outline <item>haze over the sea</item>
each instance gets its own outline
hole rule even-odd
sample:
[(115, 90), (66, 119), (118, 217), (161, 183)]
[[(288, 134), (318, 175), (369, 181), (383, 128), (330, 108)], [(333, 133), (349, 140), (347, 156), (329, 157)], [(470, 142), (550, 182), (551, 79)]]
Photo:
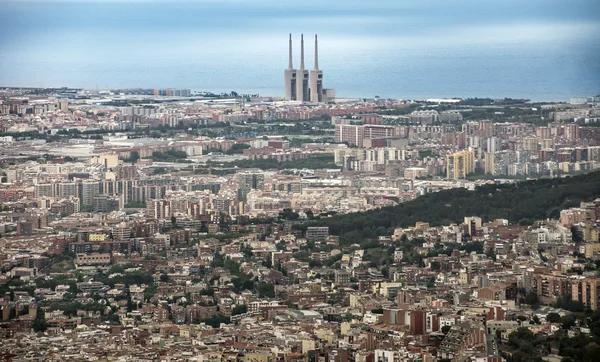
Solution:
[(596, 0), (407, 0), (370, 1), (358, 0), (331, 1), (235, 0), (165, 1), (139, 0), (69, 0), (0, 0), (0, 86), (24, 86), (104, 88), (188, 88), (211, 91), (234, 91), (272, 96), (283, 96), (283, 71), (287, 66), (288, 33), (294, 33), (294, 66), (299, 65), (299, 33), (306, 34), (306, 67), (313, 69), (313, 34), (319, 33), (320, 68), (324, 71), (324, 87), (336, 89), (339, 97), (385, 97), (408, 98), (478, 96), (528, 98), (536, 100), (565, 100), (572, 97), (600, 94), (600, 1)]

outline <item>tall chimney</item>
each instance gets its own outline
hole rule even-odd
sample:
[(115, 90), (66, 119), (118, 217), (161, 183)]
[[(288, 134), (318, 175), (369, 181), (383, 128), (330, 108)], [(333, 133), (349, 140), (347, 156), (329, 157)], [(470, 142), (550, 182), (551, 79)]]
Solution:
[(301, 34), (301, 62), (300, 69), (303, 70), (305, 69), (304, 62), (304, 47), (303, 34)]
[(315, 70), (319, 70), (318, 61), (318, 43), (317, 34), (315, 34), (315, 53), (314, 68)]
[(290, 32), (289, 37), (289, 68), (290, 70), (293, 69), (292, 56), (292, 35)]

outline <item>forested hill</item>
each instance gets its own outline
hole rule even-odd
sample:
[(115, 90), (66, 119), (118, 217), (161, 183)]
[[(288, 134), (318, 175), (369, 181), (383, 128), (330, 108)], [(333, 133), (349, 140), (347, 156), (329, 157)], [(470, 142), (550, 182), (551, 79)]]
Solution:
[(354, 235), (358, 233), (367, 238), (390, 232), (390, 228), (413, 226), (417, 221), (429, 222), (431, 226), (462, 222), (465, 216), (480, 216), (486, 221), (500, 218), (507, 219), (511, 222), (550, 218), (558, 218), (562, 209), (579, 205), (580, 201), (590, 201), (600, 197), (600, 170), (589, 174), (562, 178), (545, 179), (500, 185), (484, 185), (472, 191), (462, 188), (431, 193), (397, 206), (362, 212), (335, 216), (327, 219), (316, 220), (310, 225), (321, 226), (329, 226), (331, 235), (343, 235), (350, 232)]

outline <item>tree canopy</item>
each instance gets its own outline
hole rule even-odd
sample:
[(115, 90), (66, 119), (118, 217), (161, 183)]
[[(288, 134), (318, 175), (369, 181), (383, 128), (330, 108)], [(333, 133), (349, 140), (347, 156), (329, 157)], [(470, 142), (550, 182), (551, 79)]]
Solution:
[(307, 226), (329, 226), (330, 234), (346, 236), (355, 241), (364, 238), (373, 238), (379, 230), (394, 227), (409, 227), (420, 221), (428, 222), (433, 226), (438, 225), (463, 222), (464, 217), (476, 215), (487, 221), (497, 219), (507, 219), (515, 224), (522, 220), (535, 220), (550, 218), (558, 218), (562, 209), (576, 206), (582, 201), (588, 201), (600, 197), (600, 172), (594, 172), (589, 174), (570, 177), (546, 179), (499, 185), (494, 184), (481, 186), (472, 191), (462, 188), (447, 190), (425, 195), (397, 206), (382, 208), (365, 212), (339, 215), (330, 218), (311, 221)]

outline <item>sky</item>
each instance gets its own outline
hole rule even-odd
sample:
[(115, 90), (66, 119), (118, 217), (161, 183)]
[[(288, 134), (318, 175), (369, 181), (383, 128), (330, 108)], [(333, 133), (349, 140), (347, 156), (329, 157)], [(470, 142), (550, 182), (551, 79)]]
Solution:
[(600, 92), (600, 0), (418, 0), (331, 1), (235, 0), (164, 1), (144, 0), (0, 0), (0, 86), (147, 87), (180, 87), (210, 90), (251, 90), (282, 93), (283, 70), (287, 65), (287, 34), (293, 33), (295, 65), (299, 64), (299, 36), (305, 34), (307, 68), (313, 68), (313, 34), (319, 33), (319, 64), (325, 75), (325, 84), (351, 96), (370, 96), (379, 91), (384, 96), (418, 95), (462, 96), (477, 92), (497, 93), (554, 98)]

